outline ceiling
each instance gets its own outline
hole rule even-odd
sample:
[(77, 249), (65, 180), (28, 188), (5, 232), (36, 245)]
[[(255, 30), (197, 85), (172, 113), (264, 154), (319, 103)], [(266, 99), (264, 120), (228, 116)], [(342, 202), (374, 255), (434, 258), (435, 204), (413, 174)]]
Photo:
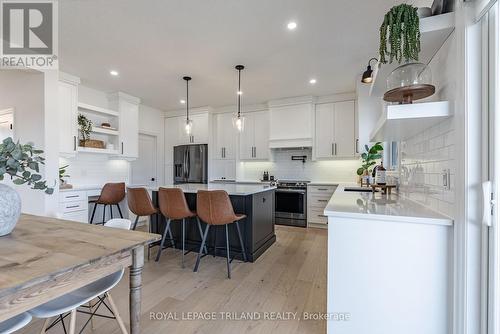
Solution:
[[(185, 98), (185, 84), (181, 77), (185, 75), (192, 75), (190, 101), (192, 107), (209, 105), (214, 107), (234, 104), (236, 100), (237, 80), (236, 63), (247, 66), (242, 73), (243, 104), (261, 103), (275, 98), (309, 95), (315, 96), (354, 91), (356, 79), (370, 57), (377, 57), (378, 29), (385, 12), (399, 0), (150, 0), (146, 1), (128, 0), (59, 0), (59, 28), (60, 66), (61, 70), (81, 77), (84, 84), (106, 91), (122, 91), (141, 98), (144, 104), (164, 110), (183, 108), (179, 100)], [(292, 20), (298, 23), (297, 30), (289, 31), (285, 26)], [(108, 72), (113, 69), (119, 71), (119, 76), (113, 77)], [(308, 83), (312, 77), (317, 79), (315, 86)]]

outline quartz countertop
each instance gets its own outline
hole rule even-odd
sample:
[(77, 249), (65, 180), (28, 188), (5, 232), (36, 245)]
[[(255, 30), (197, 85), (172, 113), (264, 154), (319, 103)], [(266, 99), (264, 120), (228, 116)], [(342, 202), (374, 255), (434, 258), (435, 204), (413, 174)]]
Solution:
[(405, 198), (396, 194), (384, 195), (380, 193), (362, 192), (345, 192), (344, 187), (360, 187), (355, 184), (340, 184), (332, 196), (324, 211), (325, 216), (334, 217), (364, 219), (426, 224), (443, 225), (453, 226), (453, 221), (451, 218), (436, 212), (414, 201)]
[(73, 188), (71, 188), (59, 189), (59, 192), (81, 191), (96, 190), (101, 190), (103, 187), (103, 185), (100, 185), (95, 184), (91, 185), (73, 185)]
[[(186, 193), (196, 193), (200, 190), (222, 190), (226, 191), (229, 195), (238, 196), (246, 196), (255, 194), (276, 189), (276, 187), (265, 184), (245, 184), (223, 183), (211, 183), (207, 184), (190, 184), (168, 185), (164, 185), (160, 187), (173, 187), (182, 189)], [(149, 190), (157, 191), (159, 187), (150, 187)]]

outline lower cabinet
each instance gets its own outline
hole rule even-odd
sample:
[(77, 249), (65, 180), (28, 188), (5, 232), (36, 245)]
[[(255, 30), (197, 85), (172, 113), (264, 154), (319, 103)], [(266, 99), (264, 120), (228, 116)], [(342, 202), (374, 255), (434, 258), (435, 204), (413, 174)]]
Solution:
[(84, 223), (88, 223), (89, 219), (88, 217), (89, 213), (88, 208), (89, 207), (88, 202), (87, 191), (61, 191), (59, 195), (59, 217), (62, 219)]
[(236, 180), (236, 160), (227, 160), (213, 159), (212, 162), (211, 179), (216, 180)]
[(331, 198), (337, 187), (336, 185), (309, 185), (307, 191), (307, 218), (309, 227), (321, 227), (326, 228), (328, 223), (328, 218), (324, 214), (324, 210), (326, 206)]

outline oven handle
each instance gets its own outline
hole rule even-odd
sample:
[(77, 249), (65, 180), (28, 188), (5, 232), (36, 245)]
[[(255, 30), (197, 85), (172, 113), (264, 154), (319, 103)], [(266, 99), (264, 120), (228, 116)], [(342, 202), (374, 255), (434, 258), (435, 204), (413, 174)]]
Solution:
[(276, 189), (275, 192), (277, 193), (281, 192), (282, 193), (293, 193), (306, 194), (306, 190), (294, 189)]

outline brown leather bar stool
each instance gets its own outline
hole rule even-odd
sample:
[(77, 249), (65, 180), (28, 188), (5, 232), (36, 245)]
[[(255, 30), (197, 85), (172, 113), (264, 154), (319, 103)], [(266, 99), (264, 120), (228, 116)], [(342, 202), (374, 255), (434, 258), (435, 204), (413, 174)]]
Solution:
[[(239, 225), (239, 221), (247, 217), (245, 215), (239, 214), (235, 214), (231, 201), (226, 191), (220, 190), (211, 191), (199, 190), (197, 194), (197, 211), (199, 218), (207, 224), (207, 227), (204, 233), (201, 245), (194, 270), (196, 273), (198, 270), (203, 248), (206, 242), (208, 233), (210, 226), (217, 226), (224, 225), (226, 234), (226, 257), (228, 278), (231, 278), (229, 237), (228, 228), (229, 224), (235, 223), (244, 261), (247, 261), (246, 253)], [(216, 251), (216, 247), (214, 247), (214, 252)]]
[(110, 205), (111, 214), (111, 218), (113, 218), (113, 205), (117, 206), (120, 218), (124, 218), (123, 217), (119, 204), (125, 197), (125, 183), (108, 183), (104, 185), (104, 186), (98, 199), (94, 201), (91, 201), (91, 203), (95, 203), (90, 222), (92, 225), (97, 206), (100, 205), (104, 205), (103, 212), (103, 221), (96, 224), (104, 224), (105, 220), (106, 206)]
[[(189, 209), (184, 193), (180, 188), (163, 188), (159, 187), (158, 196), (159, 209), (163, 217), (167, 219), (166, 227), (162, 239), (157, 255), (156, 260), (158, 262), (160, 258), (164, 245), (166, 239), (167, 231), (170, 231), (170, 225), (173, 220), (182, 220), (182, 267), (185, 268), (185, 263), (184, 259), (185, 253), (185, 227), (186, 219), (196, 218), (201, 238), (203, 235), (203, 231), (199, 220), (197, 214)], [(206, 246), (205, 251), (206, 253)]]

